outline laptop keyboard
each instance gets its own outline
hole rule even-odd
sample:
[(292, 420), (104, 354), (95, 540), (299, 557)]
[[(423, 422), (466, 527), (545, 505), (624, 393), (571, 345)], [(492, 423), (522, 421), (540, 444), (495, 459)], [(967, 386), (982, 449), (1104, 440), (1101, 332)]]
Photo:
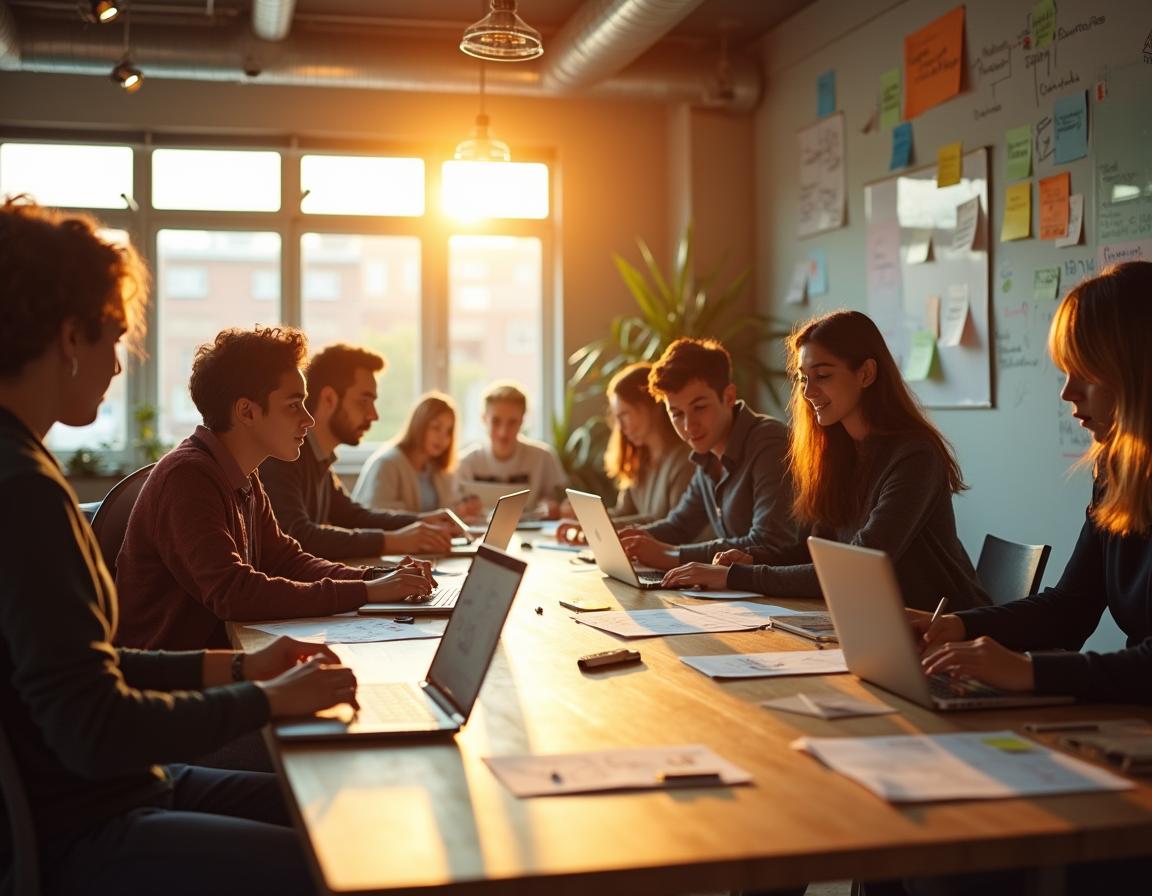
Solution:
[(436, 590), (432, 593), (427, 601), (420, 602), (420, 606), (445, 607), (451, 607), (455, 605), (464, 582), (461, 580), (450, 583), (439, 585)]
[(357, 692), (357, 700), (360, 705), (359, 717), (367, 723), (385, 724), (396, 722), (437, 722), (441, 719), (430, 707), (427, 700), (419, 689), (408, 683), (362, 685)]
[(941, 699), (972, 698), (1002, 696), (1005, 692), (969, 677), (954, 677), (946, 675), (934, 675), (928, 677), (930, 692), (933, 697)]

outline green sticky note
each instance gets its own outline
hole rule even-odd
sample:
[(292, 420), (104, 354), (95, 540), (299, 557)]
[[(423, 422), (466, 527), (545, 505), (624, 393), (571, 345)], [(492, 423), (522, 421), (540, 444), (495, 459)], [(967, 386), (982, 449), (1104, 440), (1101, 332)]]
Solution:
[(910, 352), (904, 366), (904, 376), (907, 381), (922, 381), (928, 379), (932, 368), (936, 349), (936, 338), (932, 332), (924, 330), (913, 332)]
[(880, 125), (883, 130), (895, 127), (900, 121), (901, 87), (901, 73), (899, 67), (881, 74), (881, 106)]
[(1029, 177), (1031, 173), (1031, 156), (1032, 140), (1031, 125), (1009, 129), (1006, 133), (1007, 179), (1013, 181)]
[(1035, 301), (1054, 300), (1058, 297), (1060, 277), (1060, 271), (1059, 267), (1036, 269), (1034, 276), (1034, 292), (1033, 297)]
[(1056, 10), (1053, 0), (1040, 0), (1033, 7), (1031, 13), (1031, 29), (1035, 48), (1040, 49), (1052, 43), (1056, 27)]
[(995, 736), (982, 739), (982, 743), (1005, 752), (1029, 752), (1035, 749), (1036, 745), (1026, 739), (1010, 736)]

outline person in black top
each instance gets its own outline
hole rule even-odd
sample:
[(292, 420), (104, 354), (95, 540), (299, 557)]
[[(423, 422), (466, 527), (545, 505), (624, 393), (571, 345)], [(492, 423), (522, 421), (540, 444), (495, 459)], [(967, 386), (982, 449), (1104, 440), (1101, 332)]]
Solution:
[[(56, 422), (79, 427), (92, 422), (113, 376), (120, 372), (117, 347), (126, 332), (138, 338), (148, 277), (135, 251), (106, 244), (90, 218), (53, 212), (19, 197), (0, 205), (0, 488), (6, 498), (0, 508), (0, 721), (31, 806), (45, 894), (200, 893), (312, 893), (312, 885), (298, 836), (293, 830), (274, 775), (177, 765), (264, 725), (270, 718), (306, 714), (341, 703), (355, 703), (356, 679), (326, 648), (283, 639), (252, 655), (226, 651), (152, 652), (113, 648), (117, 619), (116, 590), (73, 492), (42, 439)], [(10, 818), (0, 813), (0, 884), (12, 865)]]
[[(909, 611), (914, 628), (923, 635), (926, 672), (968, 675), (1007, 690), (1072, 695), (1086, 701), (1152, 704), (1152, 353), (1147, 342), (1152, 329), (1152, 262), (1131, 262), (1116, 266), (1074, 288), (1058, 307), (1049, 335), (1050, 353), (1067, 378), (1060, 397), (1073, 405), (1073, 414), (1092, 435), (1094, 445), (1083, 461), (1094, 469), (1093, 497), (1079, 538), (1057, 586), (1003, 606), (980, 608), (942, 616), (933, 625), (928, 614)], [(1128, 892), (1137, 881), (1152, 879), (1152, 859), (1140, 858), (1123, 861), (1070, 866), (1066, 893)], [(992, 893), (1021, 892), (1020, 876), (983, 874), (907, 884), (916, 893)], [(1079, 652), (1107, 608), (1128, 640), (1124, 649), (1107, 653)], [(1055, 653), (1028, 653), (1055, 648)]]

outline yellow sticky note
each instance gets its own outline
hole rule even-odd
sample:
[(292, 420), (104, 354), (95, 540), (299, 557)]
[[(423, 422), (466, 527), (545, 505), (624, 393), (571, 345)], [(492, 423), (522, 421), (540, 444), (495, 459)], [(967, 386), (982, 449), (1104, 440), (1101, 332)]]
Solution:
[(1036, 745), (1026, 739), (1010, 736), (995, 736), (982, 739), (982, 743), (1005, 752), (1028, 752), (1034, 750)]
[(1005, 192), (1005, 207), (1001, 235), (1001, 242), (1028, 238), (1031, 233), (1031, 181), (1025, 181), (1020, 183), (1009, 185)]
[(938, 154), (937, 187), (945, 187), (959, 183), (961, 178), (962, 152), (962, 142), (957, 142), (940, 147)]

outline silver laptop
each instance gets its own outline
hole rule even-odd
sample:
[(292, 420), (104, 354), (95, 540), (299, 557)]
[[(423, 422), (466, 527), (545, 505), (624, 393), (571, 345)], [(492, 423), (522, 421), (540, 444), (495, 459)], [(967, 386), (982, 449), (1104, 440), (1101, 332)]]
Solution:
[[(498, 501), (482, 536), (477, 540), (470, 534), (463, 536), (469, 542), (465, 544), (454, 544), (451, 550), (451, 556), (468, 555), (475, 553), (479, 543), (505, 551), (517, 527), (531, 491), (526, 489), (501, 496)], [(464, 531), (468, 532), (467, 526), (457, 519), (458, 525), (464, 525)]]
[(326, 716), (278, 723), (274, 733), (281, 739), (324, 739), (358, 737), (383, 737), (457, 732), (471, 713), (493, 657), (504, 624), (526, 568), (526, 563), (488, 546), (480, 546), (466, 578), (455, 613), (449, 621), (424, 681), (363, 685), (356, 694), (361, 710), (350, 720)]
[(585, 535), (598, 567), (606, 575), (637, 588), (645, 590), (654, 590), (662, 588), (663, 572), (645, 567), (636, 568), (624, 549), (619, 537), (600, 496), (571, 489), (566, 489), (568, 499)]
[(809, 536), (807, 543), (823, 593), (831, 614), (848, 669), (857, 676), (927, 708), (942, 711), (1048, 705), (1074, 702), (1072, 697), (1031, 695), (1002, 691), (971, 679), (956, 679), (949, 676), (929, 676), (924, 673), (914, 633), (908, 623), (900, 588), (887, 553)]

